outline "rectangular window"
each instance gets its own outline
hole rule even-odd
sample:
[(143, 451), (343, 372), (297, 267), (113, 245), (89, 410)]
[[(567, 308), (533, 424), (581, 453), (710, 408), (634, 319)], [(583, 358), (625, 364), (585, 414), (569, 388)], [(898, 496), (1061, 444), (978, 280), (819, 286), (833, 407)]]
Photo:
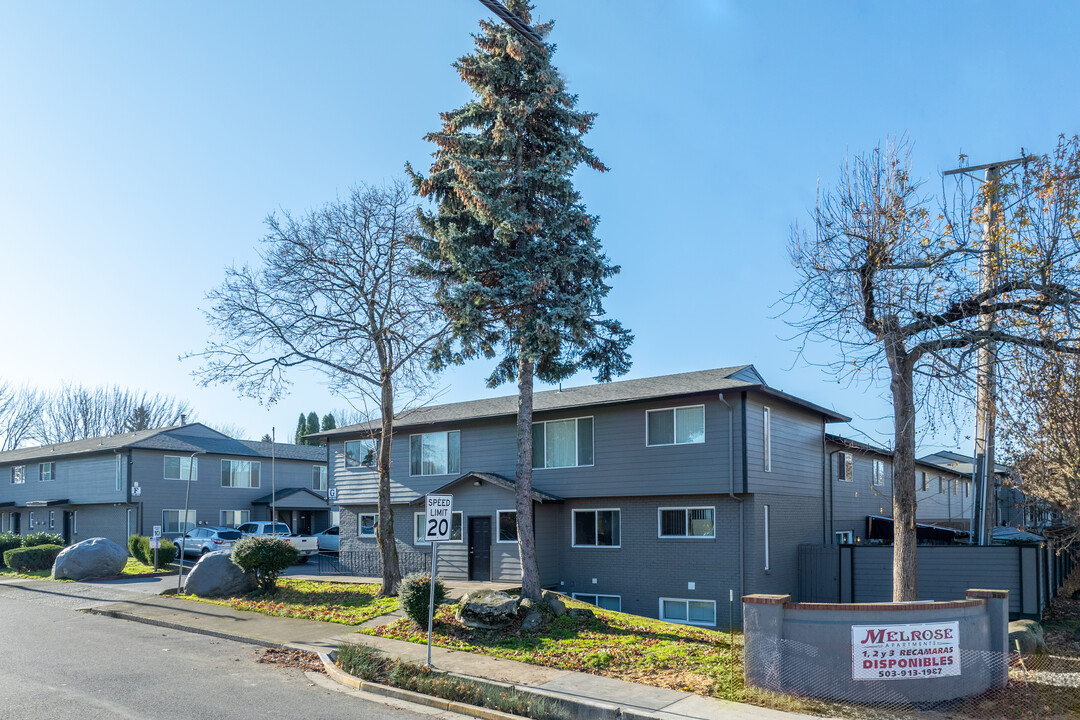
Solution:
[(115, 456), (115, 487), (116, 491), (123, 491), (123, 456), (118, 453)]
[(502, 543), (516, 543), (518, 540), (518, 534), (516, 520), (517, 518), (515, 510), (501, 510), (497, 512), (497, 523), (498, 531), (497, 542)]
[(233, 528), (250, 521), (250, 510), (221, 510), (219, 513), (219, 523), (221, 526)]
[(573, 593), (572, 597), (577, 600), (591, 604), (606, 610), (621, 612), (621, 596), (615, 595), (590, 594), (580, 593)]
[(769, 407), (763, 407), (763, 438), (764, 460), (764, 471), (771, 472), (771, 411)]
[(162, 519), (163, 533), (171, 533), (178, 534), (188, 532), (196, 527), (196, 510), (187, 510), (186, 522), (181, 522), (184, 515), (184, 510), (169, 510), (167, 509), (162, 511)]
[(414, 435), (410, 435), (410, 475), (415, 476), (438, 475), (457, 473), (460, 467), (460, 431), (449, 431)]
[(835, 539), (837, 544), (853, 544), (854, 539), (854, 535), (853, 531), (837, 531), (835, 534)]
[(851, 453), (843, 452), (838, 452), (838, 481), (849, 482), (853, 481), (854, 468), (853, 463), (853, 457)]
[(938, 491), (937, 489), (938, 494), (944, 493), (945, 489), (945, 482), (943, 477), (939, 476), (938, 479)]
[(885, 466), (883, 461), (879, 460), (873, 460), (873, 477), (872, 482), (874, 486), (883, 486), (885, 474)]
[(197, 481), (198, 477), (198, 459), (191, 456), (170, 456), (166, 455), (164, 458), (164, 480), (188, 481), (189, 474), (192, 481)]
[[(425, 513), (414, 513), (414, 545), (429, 545), (430, 543), (424, 540), (425, 535), (424, 528)], [(452, 514), (451, 525), (451, 540), (447, 542), (462, 543), (462, 521), (463, 513), (455, 510)]]
[(29, 511), (29, 531), (32, 533), (36, 531), (34, 529), (35, 525), (34, 511)]
[(374, 513), (362, 513), (359, 515), (358, 530), (358, 537), (375, 537), (376, 533), (376, 528), (378, 515)]
[(533, 423), (533, 469), (589, 466), (593, 465), (593, 417)]
[(312, 489), (316, 491), (327, 491), (327, 466), (323, 465), (315, 465), (313, 469)]
[(25, 484), (25, 466), (13, 466), (11, 469), (11, 484)]
[(49, 529), (55, 529), (55, 511), (49, 511)]
[(716, 624), (716, 608), (715, 601), (667, 598), (660, 598), (660, 619), (667, 621), (683, 624), (712, 626)]
[(599, 509), (597, 510), (573, 510), (573, 535), (572, 546), (577, 547), (611, 547), (616, 548), (621, 546), (620, 509)]
[(72, 519), (71, 523), (72, 527), (72, 534), (78, 534), (77, 521), (77, 511), (72, 511)]
[(374, 439), (363, 439), (359, 440), (346, 442), (344, 446), (345, 452), (345, 467), (374, 467), (377, 462), (376, 443)]
[(953, 487), (953, 494), (959, 496), (959, 489), (960, 481), (955, 479), (952, 483)]
[(335, 510), (331, 512), (331, 525), (340, 525), (340, 510)]
[(647, 411), (646, 416), (647, 446), (662, 446), (667, 445), (701, 443), (705, 442), (704, 413), (704, 405), (691, 406)]
[(920, 486), (922, 491), (928, 491), (928, 477), (926, 472), (920, 472), (920, 479), (921, 481)]
[(714, 507), (692, 507), (688, 508), (658, 508), (658, 536), (662, 538), (715, 538)]
[(970, 497), (971, 483), (965, 481), (964, 484), (964, 493), (965, 497)]
[(768, 504), (763, 506), (764, 512), (764, 570), (770, 570), (770, 508)]
[(40, 476), (39, 474), (40, 481), (46, 482), (54, 480), (55, 474), (55, 462), (46, 462), (40, 464)]
[(221, 486), (239, 488), (260, 488), (261, 461), (254, 461), (221, 460), (222, 473)]

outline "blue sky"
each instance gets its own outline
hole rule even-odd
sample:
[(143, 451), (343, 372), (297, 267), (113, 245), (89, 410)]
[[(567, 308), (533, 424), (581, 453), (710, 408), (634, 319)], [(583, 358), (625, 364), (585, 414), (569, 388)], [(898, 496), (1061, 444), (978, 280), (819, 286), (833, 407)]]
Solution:
[[(412, 2), (0, 2), (0, 328), (0, 378), (50, 387), (69, 379), (89, 384), (114, 383), (188, 398), (204, 421), (239, 425), (255, 438), (276, 424), (279, 436), (292, 434), (298, 412), (344, 406), (311, 373), (297, 373), (292, 394), (270, 410), (224, 386), (198, 388), (180, 354), (201, 349), (208, 333), (200, 309), (227, 264), (251, 261), (268, 211), (310, 209), (362, 182), (379, 183), (401, 175), (405, 161), (426, 169), (431, 148), (421, 137), (438, 126), (438, 114), (468, 99), (450, 63), (472, 48), (470, 34), (486, 11), (476, 0), (416, 0)], [(839, 385), (820, 369), (798, 362), (774, 303), (795, 282), (785, 253), (792, 223), (807, 218), (818, 183), (829, 184), (846, 152), (861, 152), (892, 135), (907, 132), (915, 143), (915, 169), (935, 186), (962, 151), (977, 163), (1049, 150), (1059, 134), (1080, 132), (1076, 38), (1080, 8), (1076, 3), (934, 2), (893, 3), (541, 0), (536, 16), (555, 19), (556, 63), (585, 108), (600, 115), (588, 141), (612, 172), (579, 172), (578, 183), (610, 258), (622, 266), (606, 307), (635, 332), (633, 378), (752, 362), (772, 385), (856, 417), (852, 436), (887, 440), (891, 432), (881, 388)], [(446, 402), (513, 392), (483, 387), (491, 364), (477, 361), (442, 377)], [(951, 444), (951, 435), (926, 438), (926, 447)]]

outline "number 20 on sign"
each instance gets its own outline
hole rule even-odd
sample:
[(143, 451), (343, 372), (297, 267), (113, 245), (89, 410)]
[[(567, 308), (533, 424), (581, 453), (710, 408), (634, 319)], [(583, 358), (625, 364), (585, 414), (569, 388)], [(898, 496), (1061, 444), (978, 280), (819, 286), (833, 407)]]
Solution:
[(425, 529), (424, 540), (428, 542), (445, 542), (451, 539), (453, 495), (427, 495), (426, 500)]

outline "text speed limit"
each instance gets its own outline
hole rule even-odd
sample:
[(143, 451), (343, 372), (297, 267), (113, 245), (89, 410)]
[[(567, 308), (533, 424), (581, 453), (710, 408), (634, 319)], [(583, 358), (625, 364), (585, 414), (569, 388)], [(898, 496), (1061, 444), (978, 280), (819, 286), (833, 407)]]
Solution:
[(427, 495), (426, 500), (426, 510), (424, 528), (424, 540), (428, 542), (443, 542), (451, 540), (453, 495)]

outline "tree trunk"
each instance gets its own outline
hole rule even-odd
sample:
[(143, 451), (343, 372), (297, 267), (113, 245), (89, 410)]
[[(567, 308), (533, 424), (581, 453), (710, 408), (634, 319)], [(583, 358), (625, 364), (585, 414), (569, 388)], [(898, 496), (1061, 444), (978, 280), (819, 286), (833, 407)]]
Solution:
[(393, 386), (392, 374), (384, 370), (381, 375), (381, 419), (380, 438), (377, 459), (379, 477), (377, 531), (377, 539), (382, 570), (382, 586), (380, 590), (380, 596), (392, 596), (397, 594), (401, 579), (399, 561), (394, 533), (390, 486), (390, 461), (394, 411)]
[(541, 590), (536, 556), (532, 492), (532, 455), (533, 376), (534, 370), (533, 362), (525, 356), (524, 352), (519, 349), (518, 372), (518, 390), (516, 488), (516, 510), (519, 554), (522, 577), (521, 597), (539, 601), (541, 597)]
[(918, 600), (917, 563), (915, 457), (915, 428), (916, 416), (914, 402), (913, 373), (913, 363), (906, 353), (893, 343), (886, 351), (891, 372), (891, 389), (894, 409), (893, 504), (894, 536), (893, 571), (893, 598), (895, 602)]

